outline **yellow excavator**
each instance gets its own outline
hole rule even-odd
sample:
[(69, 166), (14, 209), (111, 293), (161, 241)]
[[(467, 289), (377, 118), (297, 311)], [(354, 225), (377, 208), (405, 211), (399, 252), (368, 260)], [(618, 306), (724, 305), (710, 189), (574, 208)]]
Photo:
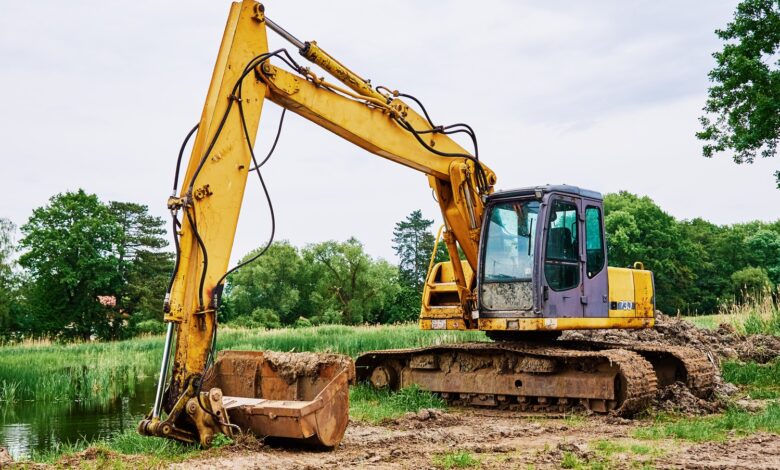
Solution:
[[(139, 425), (139, 432), (209, 446), (215, 434), (246, 430), (265, 436), (300, 439), (331, 448), (340, 442), (348, 421), (348, 385), (358, 378), (378, 387), (396, 389), (415, 384), (455, 404), (535, 411), (559, 411), (582, 408), (596, 412), (629, 415), (646, 408), (660, 386), (682, 381), (699, 397), (712, 392), (715, 370), (705, 355), (691, 348), (556, 339), (563, 330), (652, 328), (655, 314), (653, 276), (639, 263), (630, 268), (608, 267), (601, 194), (568, 185), (535, 186), (495, 192), (496, 175), (479, 157), (475, 132), (466, 124), (441, 125), (433, 122), (419, 99), (384, 86), (376, 86), (335, 59), (313, 41), (302, 42), (266, 16), (263, 4), (248, 0), (232, 4), (200, 122), (189, 134), (196, 139), (179, 189), (183, 144), (168, 207), (172, 214), (177, 258), (164, 308), (167, 331), (155, 403), (149, 415)], [(337, 355), (225, 351), (215, 357), (217, 313), (226, 276), (243, 265), (227, 270), (247, 178), (254, 172), (265, 190), (262, 166), (252, 151), (264, 101), (268, 100), (383, 158), (426, 174), (444, 219), (443, 239), (450, 261), (431, 264), (424, 289), (419, 325), (424, 330), (479, 330), (495, 341), (369, 352), (353, 360)], [(329, 79), (304, 66), (286, 49), (268, 51), (267, 31), (278, 33), (305, 58), (334, 78)], [(450, 137), (456, 133), (465, 136), (474, 148), (470, 153)]]

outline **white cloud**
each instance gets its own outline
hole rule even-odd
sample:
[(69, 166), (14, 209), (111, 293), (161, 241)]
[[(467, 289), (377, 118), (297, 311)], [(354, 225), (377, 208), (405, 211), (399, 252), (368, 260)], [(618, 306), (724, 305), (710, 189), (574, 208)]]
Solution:
[[(776, 218), (780, 197), (771, 176), (777, 162), (765, 161), (751, 166), (736, 166), (726, 157), (710, 160), (700, 158), (700, 147), (693, 135), (707, 85), (706, 76), (717, 41), (712, 31), (730, 18), (735, 1), (714, 1), (690, 5), (673, 2), (432, 2), (356, 0), (337, 2), (267, 1), (266, 14), (302, 39), (314, 40), (360, 74), (418, 96), (440, 122), (469, 122), (478, 130), (482, 159), (498, 172), (500, 187), (566, 182), (606, 192), (625, 189), (650, 196), (678, 218), (701, 216), (719, 223)], [(5, 198), (0, 199), (0, 214), (20, 224), (54, 193), (82, 187), (104, 198), (143, 202), (163, 217), (177, 150), (186, 132), (199, 117), (227, 13), (228, 2), (160, 2), (148, 0), (127, 3), (71, 2), (3, 3), (0, 18), (0, 136)], [(393, 224), (418, 207), (429, 217), (439, 218), (424, 176), (368, 154), (294, 115), (289, 115), (279, 147), (265, 174), (278, 215), (277, 236), (297, 244), (356, 235), (373, 255), (393, 258), (391, 243)], [(257, 184), (251, 180), (234, 250), (234, 260), (265, 240), (269, 223)], [(257, 147), (263, 153), (273, 137), (280, 109), (266, 105)], [(287, 45), (271, 35), (272, 47)]]

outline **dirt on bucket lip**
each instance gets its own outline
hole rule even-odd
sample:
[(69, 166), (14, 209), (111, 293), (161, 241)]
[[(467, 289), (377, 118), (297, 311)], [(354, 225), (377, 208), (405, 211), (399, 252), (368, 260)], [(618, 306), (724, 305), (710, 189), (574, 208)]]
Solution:
[(655, 327), (651, 329), (629, 330), (581, 330), (564, 332), (561, 338), (568, 340), (590, 340), (612, 342), (647, 342), (692, 347), (703, 351), (719, 359), (734, 359), (764, 363), (769, 362), (780, 355), (780, 338), (769, 335), (741, 335), (730, 325), (722, 324), (715, 330), (700, 328), (688, 321), (656, 312)]
[(325, 353), (295, 352), (297, 353), (265, 351), (264, 357), (274, 371), (289, 384), (294, 383), (298, 378), (305, 377), (315, 379), (319, 379), (324, 368), (329, 367), (335, 367), (336, 370), (353, 370), (354, 366), (351, 358), (345, 355)]

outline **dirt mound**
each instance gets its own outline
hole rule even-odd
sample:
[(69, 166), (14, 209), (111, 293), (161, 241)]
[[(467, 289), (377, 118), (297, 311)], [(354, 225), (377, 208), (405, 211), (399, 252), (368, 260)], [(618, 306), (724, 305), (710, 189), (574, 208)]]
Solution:
[[(584, 440), (578, 440), (578, 442), (559, 442), (553, 449), (547, 450), (539, 450), (534, 460), (534, 464), (543, 466), (545, 468), (573, 468), (570, 466), (565, 466), (564, 462), (567, 454), (573, 455), (577, 460), (586, 462), (594, 458), (595, 454), (589, 450)], [(570, 462), (568, 465), (572, 465)]]
[(738, 359), (744, 361), (755, 361), (761, 363), (769, 362), (780, 355), (780, 338), (769, 335), (740, 335), (731, 325), (722, 324), (715, 330), (699, 328), (686, 320), (665, 315), (658, 311), (656, 315), (655, 328), (638, 330), (605, 330), (571, 331), (564, 332), (561, 339), (574, 340), (589, 340), (615, 342), (652, 342), (697, 348), (709, 354), (714, 358), (725, 359)]
[(390, 420), (390, 423), (404, 429), (420, 429), (432, 426), (441, 427), (452, 426), (458, 424), (462, 421), (461, 417), (448, 413), (438, 409), (422, 409), (416, 413), (412, 412), (407, 413), (401, 418)]
[(9, 453), (4, 447), (0, 447), (0, 468), (4, 467), (5, 466), (9, 466), (13, 464), (13, 459)]
[(722, 396), (716, 394), (712, 400), (706, 400), (698, 397), (691, 393), (689, 389), (682, 382), (678, 382), (658, 390), (654, 405), (655, 408), (662, 411), (682, 413), (692, 415), (700, 415), (713, 413), (724, 409), (726, 404)]
[(352, 363), (350, 357), (337, 354), (315, 353), (302, 352), (298, 353), (289, 353), (266, 351), (264, 357), (274, 371), (288, 383), (293, 383), (300, 377), (310, 377), (314, 379), (320, 377), (322, 368), (335, 365), (340, 369), (350, 368)]

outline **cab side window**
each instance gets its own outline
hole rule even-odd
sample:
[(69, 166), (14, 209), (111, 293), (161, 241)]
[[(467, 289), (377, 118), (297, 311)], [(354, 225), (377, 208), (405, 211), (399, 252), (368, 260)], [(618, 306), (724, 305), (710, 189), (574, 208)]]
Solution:
[(592, 278), (598, 274), (603, 269), (605, 260), (601, 210), (597, 207), (593, 206), (588, 206), (585, 211), (586, 253), (586, 265), (588, 278)]
[(567, 290), (578, 286), (580, 282), (579, 265), (578, 228), (577, 208), (574, 203), (557, 199), (553, 201), (549, 215), (545, 255), (544, 273), (548, 284), (552, 289), (558, 291)]

